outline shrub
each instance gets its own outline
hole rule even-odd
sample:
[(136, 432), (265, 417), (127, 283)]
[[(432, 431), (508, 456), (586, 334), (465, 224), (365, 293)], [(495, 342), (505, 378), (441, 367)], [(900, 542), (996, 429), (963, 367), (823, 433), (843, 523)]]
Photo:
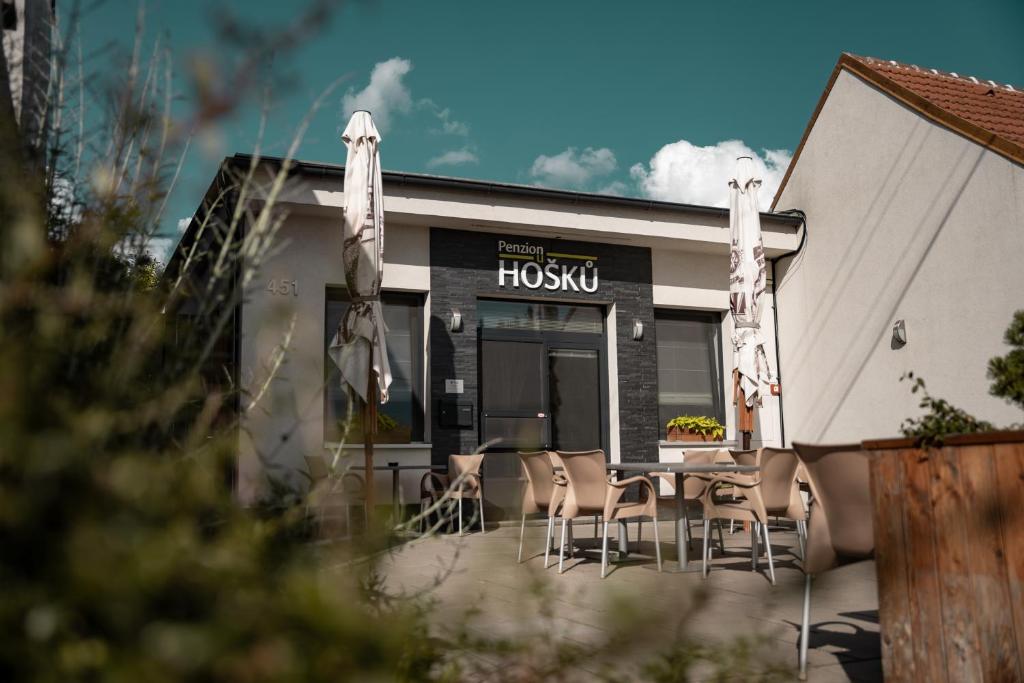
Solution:
[(693, 416), (685, 415), (676, 417), (669, 421), (666, 426), (667, 429), (676, 428), (685, 431), (687, 431), (717, 440), (721, 440), (724, 436), (725, 432), (725, 428), (716, 418), (704, 416)]

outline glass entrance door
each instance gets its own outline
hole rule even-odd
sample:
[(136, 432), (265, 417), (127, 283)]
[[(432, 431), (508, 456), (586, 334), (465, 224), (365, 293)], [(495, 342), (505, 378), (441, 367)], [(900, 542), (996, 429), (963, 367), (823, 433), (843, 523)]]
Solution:
[(604, 316), (601, 307), (535, 302), (479, 300), (478, 307), (480, 341), (481, 435), (483, 440), (501, 439), (491, 450), (584, 450), (607, 447), (607, 380), (603, 355), (605, 351)]
[(599, 352), (594, 349), (562, 348), (548, 348), (548, 389), (552, 446), (554, 450), (572, 451), (593, 450), (601, 447), (601, 432), (597, 427), (602, 424), (602, 395), (600, 377)]

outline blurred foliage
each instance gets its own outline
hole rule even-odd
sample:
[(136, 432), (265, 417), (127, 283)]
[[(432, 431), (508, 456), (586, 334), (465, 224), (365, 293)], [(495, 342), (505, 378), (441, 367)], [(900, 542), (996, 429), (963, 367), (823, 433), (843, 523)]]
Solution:
[(1013, 319), (1004, 336), (1005, 343), (1012, 348), (1005, 356), (992, 358), (989, 362), (988, 369), (988, 378), (993, 381), (990, 390), (992, 395), (1002, 398), (1024, 410), (1024, 310), (1017, 310), (1014, 315)]

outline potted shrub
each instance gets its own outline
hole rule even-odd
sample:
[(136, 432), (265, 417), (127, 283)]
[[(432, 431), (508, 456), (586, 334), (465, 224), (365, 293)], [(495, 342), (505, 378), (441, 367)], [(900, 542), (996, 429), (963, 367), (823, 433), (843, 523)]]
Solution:
[(685, 415), (674, 418), (667, 423), (667, 440), (671, 442), (676, 441), (720, 441), (724, 438), (725, 428), (716, 418), (704, 416), (693, 416)]

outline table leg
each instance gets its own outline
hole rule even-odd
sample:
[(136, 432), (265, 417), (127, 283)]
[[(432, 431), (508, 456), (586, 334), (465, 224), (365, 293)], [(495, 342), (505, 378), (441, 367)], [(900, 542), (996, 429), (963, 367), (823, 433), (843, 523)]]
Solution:
[(400, 476), (400, 471), (396, 468), (392, 468), (392, 487), (393, 507), (394, 523), (397, 524), (400, 520), (399, 488)]
[(626, 522), (622, 520), (618, 520), (618, 550), (620, 559), (628, 556), (628, 528)]
[(687, 571), (688, 567), (688, 548), (685, 536), (685, 525), (684, 475), (681, 473), (675, 473), (675, 492), (676, 514), (675, 529), (677, 556), (677, 562), (681, 571)]

